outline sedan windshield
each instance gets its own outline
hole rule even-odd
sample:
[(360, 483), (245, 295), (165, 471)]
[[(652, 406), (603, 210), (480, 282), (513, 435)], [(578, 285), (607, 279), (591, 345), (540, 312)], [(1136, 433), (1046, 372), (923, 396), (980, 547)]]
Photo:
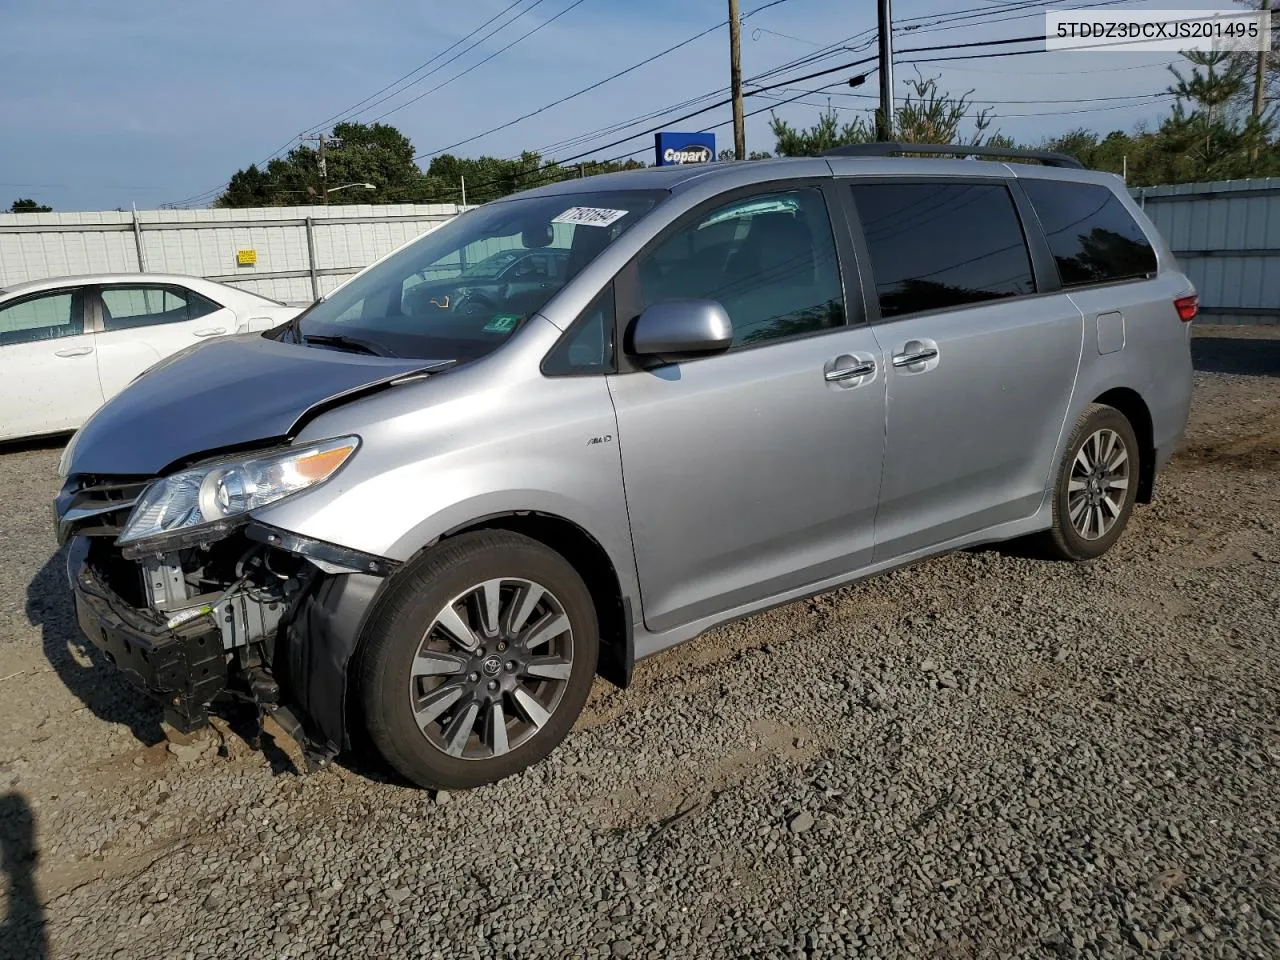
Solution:
[(465, 362), (485, 356), (508, 339), (559, 290), (619, 236), (660, 202), (665, 192), (630, 190), (517, 198), (495, 202), (467, 212), (426, 235), (332, 293), (273, 336), (323, 347), (389, 356)]

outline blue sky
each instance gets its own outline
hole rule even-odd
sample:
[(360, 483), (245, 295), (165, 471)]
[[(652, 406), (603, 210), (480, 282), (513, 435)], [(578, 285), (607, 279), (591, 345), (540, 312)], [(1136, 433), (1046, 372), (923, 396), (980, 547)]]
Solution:
[[(264, 158), (287, 141), (392, 82), (505, 8), (512, 0), (475, 0), (466, 4), (396, 0), (273, 0), (255, 5), (225, 0), (0, 0), (0, 31), (8, 40), (0, 65), (0, 210), (16, 197), (34, 197), (60, 210), (151, 209), (216, 187), (237, 169)], [(387, 117), (423, 153), (465, 138), (579, 89), (726, 18), (725, 0), (587, 1), (465, 77)], [(1175, 53), (1059, 53), (921, 65), (952, 93), (974, 90), (974, 100), (1038, 102), (998, 104), (995, 128), (1026, 141), (1082, 125), (1102, 130), (1159, 122), (1169, 98), (1089, 101), (1162, 91), (1171, 79), (1162, 66), (1176, 59)], [(512, 156), (728, 85), (727, 27), (592, 93), (462, 148), (458, 153)], [(872, 0), (788, 0), (747, 20), (741, 33), (744, 75), (753, 75), (875, 25)], [(897, 0), (895, 19), (934, 17), (895, 42), (901, 48), (1043, 33), (1041, 16), (966, 28), (948, 20), (948, 12), (1000, 4), (998, 0)], [(367, 120), (447, 79), (570, 5), (573, 0), (542, 0), (536, 9), (422, 83), (355, 119)], [(779, 115), (800, 126), (811, 123), (827, 100), (821, 93), (779, 108)], [(748, 147), (772, 150), (767, 113), (747, 121)], [(1135, 1), (1125, 7), (1155, 9), (1231, 6), (1181, 0)], [(676, 127), (689, 130), (730, 118), (725, 108)], [(871, 106), (872, 100), (837, 95), (830, 102), (845, 111)], [(606, 151), (608, 157), (651, 144), (652, 137)], [(911, 67), (897, 67), (897, 95), (903, 95)], [(732, 144), (728, 126), (716, 129), (720, 146)], [(757, 96), (747, 101), (748, 111), (768, 102)], [(876, 93), (874, 77), (856, 93)], [(744, 13), (765, 0), (741, 0)]]

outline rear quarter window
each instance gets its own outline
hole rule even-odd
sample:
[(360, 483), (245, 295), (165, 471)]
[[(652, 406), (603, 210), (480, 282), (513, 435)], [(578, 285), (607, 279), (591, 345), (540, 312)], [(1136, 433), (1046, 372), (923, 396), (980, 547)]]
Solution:
[(1157, 256), (1141, 228), (1118, 197), (1109, 189), (1102, 185), (1028, 179), (1020, 181), (1042, 225), (1064, 287), (1075, 287), (1153, 276), (1157, 270)]

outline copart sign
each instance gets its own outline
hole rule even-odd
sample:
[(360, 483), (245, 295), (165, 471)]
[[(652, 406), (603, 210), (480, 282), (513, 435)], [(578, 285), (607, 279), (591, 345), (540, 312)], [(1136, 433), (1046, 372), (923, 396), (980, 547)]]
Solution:
[(655, 159), (658, 166), (683, 164), (708, 163), (716, 159), (714, 134), (701, 132), (696, 133), (663, 132), (655, 135)]

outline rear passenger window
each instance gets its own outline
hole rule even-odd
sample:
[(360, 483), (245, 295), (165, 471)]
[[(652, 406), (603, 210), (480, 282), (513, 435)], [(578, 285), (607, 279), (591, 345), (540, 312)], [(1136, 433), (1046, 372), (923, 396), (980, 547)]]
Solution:
[(663, 300), (690, 298), (716, 300), (726, 309), (735, 330), (732, 349), (776, 339), (794, 338), (844, 325), (844, 302), (834, 239), (823, 193), (817, 188), (805, 188), (744, 198), (713, 210), (688, 227), (678, 230), (645, 256), (638, 266), (644, 307)]
[(1068, 287), (1146, 277), (1155, 274), (1157, 267), (1156, 254), (1139, 226), (1112, 191), (1101, 185), (1030, 179), (1020, 181), (1040, 220), (1057, 265), (1063, 286)]
[(1035, 287), (1029, 254), (1019, 218), (1010, 192), (1003, 184), (929, 183), (854, 183), (851, 188), (869, 250), (882, 317), (891, 317), (1034, 293)]
[(111, 332), (161, 324), (184, 322), (190, 319), (187, 299), (170, 288), (146, 286), (121, 287), (103, 288), (100, 295), (103, 309), (103, 327), (106, 332)]

